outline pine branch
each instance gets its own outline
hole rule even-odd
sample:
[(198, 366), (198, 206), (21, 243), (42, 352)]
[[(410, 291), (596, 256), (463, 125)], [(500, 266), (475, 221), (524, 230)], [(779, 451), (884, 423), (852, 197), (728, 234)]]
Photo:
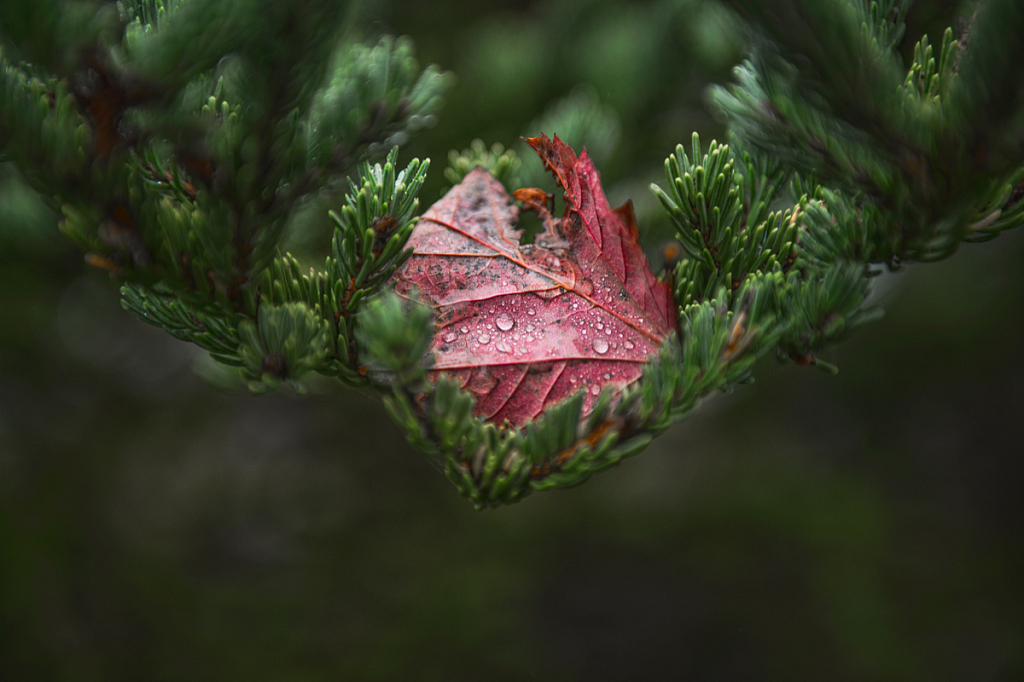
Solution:
[[(958, 45), (947, 31), (938, 58), (925, 37), (917, 46), (910, 70), (899, 70), (894, 50), (903, 32), (902, 17), (908, 3), (794, 3), (737, 3), (772, 36), (738, 72), (740, 84), (713, 97), (729, 119), (739, 150), (713, 142), (705, 154), (696, 135), (689, 155), (681, 145), (666, 162), (667, 189), (652, 187), (676, 227), (684, 256), (672, 274), (680, 313), (679, 335), (663, 343), (661, 355), (649, 364), (642, 380), (618, 401), (607, 391), (587, 419), (581, 420), (582, 394), (550, 409), (521, 429), (502, 428), (473, 415), (473, 397), (445, 379), (432, 386), (394, 384), (388, 408), (414, 445), (440, 463), (456, 486), (479, 508), (520, 500), (532, 491), (574, 485), (636, 453), (671, 423), (692, 413), (707, 396), (750, 380), (751, 365), (764, 353), (834, 372), (836, 367), (819, 359), (820, 351), (843, 340), (859, 327), (881, 318), (882, 310), (866, 304), (878, 265), (896, 268), (911, 260), (932, 260), (950, 255), (962, 242), (988, 239), (1021, 222), (1024, 168), (1005, 176), (955, 166), (974, 138), (974, 123), (951, 126), (945, 101), (959, 94)], [(789, 183), (795, 205), (778, 213), (769, 210)], [(953, 190), (942, 170), (957, 171), (969, 184)], [(997, 152), (1009, 156), (1017, 151), (1012, 136)], [(999, 101), (1013, 102), (1004, 92)]]
[[(210, 351), (216, 360), (240, 367), (259, 391), (296, 380), (307, 370), (339, 376), (349, 384), (365, 383), (365, 370), (354, 353), (354, 324), (362, 301), (379, 289), (403, 259), (403, 247), (417, 212), (416, 196), (429, 164), (416, 162), (400, 172), (394, 150), (382, 167), (363, 163), (346, 205), (336, 217), (334, 248), (321, 273), (301, 274), (295, 259), (277, 252), (293, 213), (311, 197), (342, 189), (349, 170), (386, 150), (384, 145), (430, 123), (449, 78), (432, 67), (420, 72), (408, 42), (386, 38), (373, 48), (341, 40), (347, 14), (344, 3), (323, 0), (283, 3), (254, 0), (207, 2), (140, 0), (122, 3), (118, 34), (102, 34), (96, 26), (111, 26), (109, 7), (52, 0), (45, 3), (5, 3), (0, 16), (0, 45), (16, 45), (17, 58), (0, 48), (3, 77), (0, 104), (0, 149), (22, 168), (29, 182), (62, 213), (61, 230), (87, 250), (86, 262), (124, 281), (124, 307), (144, 320)], [(92, 7), (89, 40), (62, 43), (64, 18)], [(28, 55), (48, 58), (31, 64), (23, 59)], [(14, 42), (7, 31), (25, 29)]]
[[(1024, 102), (1019, 75), (1024, 10), (1013, 0), (989, 0), (980, 7), (966, 46), (947, 30), (938, 49), (922, 36), (906, 69), (895, 50), (903, 36), (908, 0), (729, 0), (751, 24), (754, 47), (732, 87), (715, 89), (711, 98), (730, 126), (729, 144), (679, 146), (665, 162), (666, 186), (651, 186), (676, 231), (682, 258), (668, 274), (680, 320), (638, 381), (620, 393), (607, 389), (585, 417), (581, 392), (518, 429), (477, 417), (473, 397), (447, 377), (429, 381), (432, 310), (388, 293), (388, 281), (405, 260), (428, 162), (413, 161), (400, 171), (394, 145), (433, 121), (449, 78), (431, 66), (420, 71), (408, 41), (385, 38), (373, 47), (344, 41), (345, 4), (326, 0), (281, 3), (268, 0), (126, 0), (115, 18), (109, 4), (48, 0), (4, 3), (0, 9), (0, 151), (63, 216), (60, 229), (87, 250), (86, 261), (122, 281), (122, 305), (132, 314), (210, 352), (215, 360), (238, 369), (257, 393), (288, 384), (300, 391), (302, 374), (318, 371), (351, 386), (372, 385), (384, 393), (386, 407), (413, 445), (428, 455), (478, 508), (518, 501), (533, 491), (575, 485), (631, 456), (713, 394), (750, 381), (752, 365), (764, 354), (836, 371), (818, 355), (883, 313), (867, 303), (878, 269), (948, 257), (964, 242), (985, 241), (1024, 222)], [(312, 197), (348, 188), (340, 209), (330, 214), (334, 236), (322, 269), (309, 269), (279, 248), (286, 229)], [(590, 93), (579, 91), (551, 109), (540, 124), (589, 141), (596, 156), (614, 149), (619, 127)], [(505, 148), (476, 142), (451, 156), (446, 176), (453, 183), (481, 164), (509, 185), (536, 176)]]
[(514, 188), (524, 185), (520, 178), (521, 160), (514, 149), (506, 149), (499, 143), (494, 143), (489, 150), (481, 139), (474, 139), (469, 148), (460, 151), (452, 150), (449, 154), (449, 164), (443, 174), (452, 187), (457, 184), (471, 171), (478, 166), (483, 167), (507, 188)]

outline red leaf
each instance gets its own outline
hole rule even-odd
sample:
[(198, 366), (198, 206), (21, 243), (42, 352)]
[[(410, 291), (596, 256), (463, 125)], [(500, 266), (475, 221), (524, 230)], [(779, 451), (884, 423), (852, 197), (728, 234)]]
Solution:
[(426, 212), (408, 240), (414, 254), (394, 276), (397, 293), (408, 296), (414, 290), (436, 309), (436, 328), (431, 350), (435, 355), (435, 373), (455, 377), (476, 396), (476, 413), (496, 422), (520, 426), (541, 414), (546, 408), (585, 389), (584, 414), (589, 413), (596, 398), (607, 385), (620, 389), (640, 379), (646, 362), (676, 325), (676, 312), (667, 285), (656, 279), (640, 247), (631, 203), (612, 211), (601, 188), (599, 176), (585, 150), (580, 158), (556, 137), (553, 141), (543, 135), (529, 140), (565, 191), (566, 213), (554, 221), (542, 204), (540, 190), (516, 192), (529, 209), (538, 211), (547, 228), (532, 244), (519, 244), (521, 233), (516, 227), (519, 211), (501, 184), (480, 167), (474, 170)]

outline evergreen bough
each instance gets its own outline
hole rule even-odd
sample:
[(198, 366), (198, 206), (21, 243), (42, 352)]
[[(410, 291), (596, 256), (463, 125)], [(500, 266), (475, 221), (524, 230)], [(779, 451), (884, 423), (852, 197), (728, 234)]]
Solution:
[[(731, 86), (714, 88), (710, 99), (729, 124), (729, 144), (679, 146), (665, 163), (665, 185), (652, 187), (675, 227), (680, 256), (668, 271), (679, 310), (679, 327), (646, 368), (643, 379), (617, 400), (606, 390), (587, 419), (581, 421), (582, 394), (561, 403), (519, 430), (473, 417), (473, 398), (448, 379), (428, 382), (431, 313), (387, 293), (387, 281), (408, 255), (405, 244), (419, 213), (418, 193), (430, 163), (413, 161), (400, 170), (395, 146), (433, 120), (449, 77), (432, 67), (420, 70), (405, 39), (365, 45), (346, 38), (349, 8), (337, 0), (122, 0), (25, 0), (0, 4), (0, 150), (62, 217), (60, 229), (86, 249), (86, 262), (120, 279), (123, 308), (239, 369), (254, 391), (269, 391), (314, 372), (382, 390), (391, 416), (478, 508), (516, 501), (535, 490), (574, 485), (640, 451), (659, 433), (696, 409), (705, 396), (751, 380), (751, 365), (763, 354), (835, 371), (818, 353), (883, 313), (867, 303), (873, 278), (884, 270), (950, 257), (963, 242), (986, 241), (1024, 221), (1024, 5), (1016, 0), (981, 1), (964, 34), (947, 30), (938, 46), (922, 36), (907, 69), (898, 54), (909, 0), (727, 0), (749, 26), (752, 49)], [(286, 228), (298, 229), (323, 197), (333, 203), (331, 252), (319, 270), (279, 250)], [(522, 168), (514, 151), (476, 141), (462, 153), (452, 152), (445, 178), (454, 183), (479, 164), (507, 184), (516, 184)], [(550, 111), (551, 133), (562, 123), (580, 138), (618, 134), (583, 90)]]

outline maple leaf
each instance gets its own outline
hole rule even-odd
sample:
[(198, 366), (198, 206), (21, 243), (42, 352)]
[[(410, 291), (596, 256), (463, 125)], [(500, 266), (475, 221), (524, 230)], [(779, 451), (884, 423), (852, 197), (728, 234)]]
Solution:
[(631, 202), (612, 210), (601, 188), (599, 174), (584, 149), (579, 157), (555, 135), (554, 141), (544, 135), (528, 140), (565, 191), (566, 214), (554, 220), (544, 206), (544, 192), (531, 189), (515, 192), (529, 210), (536, 210), (547, 228), (530, 244), (520, 244), (519, 210), (501, 184), (479, 166), (422, 215), (408, 242), (414, 253), (393, 277), (398, 294), (405, 296), (416, 294), (435, 309), (435, 331), (430, 349), (435, 357), (433, 377), (443, 374), (455, 378), (476, 397), (475, 413), (495, 422), (519, 427), (540, 415), (546, 408), (584, 390), (583, 416), (588, 414), (601, 391), (610, 386), (619, 391), (640, 379), (645, 365), (676, 325), (676, 309), (667, 285), (656, 278), (640, 246)]

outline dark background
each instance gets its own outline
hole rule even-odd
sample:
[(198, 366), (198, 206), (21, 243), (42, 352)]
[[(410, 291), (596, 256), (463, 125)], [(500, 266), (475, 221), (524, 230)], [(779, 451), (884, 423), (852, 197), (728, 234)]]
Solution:
[[(1013, 233), (934, 265), (914, 265), (879, 282), (878, 297), (888, 315), (831, 353), (840, 375), (763, 360), (754, 386), (709, 400), (696, 416), (670, 430), (640, 456), (576, 489), (538, 494), (512, 507), (478, 513), (397, 433), (375, 396), (314, 382), (312, 395), (255, 397), (228, 386), (198, 351), (121, 312), (114, 282), (92, 272), (8, 166), (0, 166), (0, 679), (7, 680), (809, 680), (1018, 680), (1024, 678), (1024, 545), (1021, 541), (1024, 435), (1024, 232)], [(671, 149), (697, 129), (708, 140), (723, 133), (702, 102), (707, 83), (725, 81), (741, 52), (741, 36), (715, 5), (697, 0), (661, 2), (378, 2), (359, 22), (361, 35), (410, 34), (424, 63), (436, 62), (459, 75), (436, 127), (412, 141), (401, 157), (429, 155), (436, 163), (424, 201), (438, 197), (446, 152), (477, 137), (508, 145), (579, 85), (611, 113), (620, 134), (601, 165), (614, 202), (633, 195), (648, 235), (664, 228), (645, 190)], [(965, 7), (921, 1), (907, 35), (939, 34)]]

